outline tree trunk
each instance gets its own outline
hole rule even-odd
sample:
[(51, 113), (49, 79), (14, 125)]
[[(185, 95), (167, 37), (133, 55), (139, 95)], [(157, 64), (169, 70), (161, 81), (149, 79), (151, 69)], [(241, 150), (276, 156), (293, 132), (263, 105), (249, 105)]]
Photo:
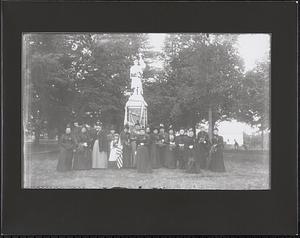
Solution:
[(208, 126), (208, 133), (210, 141), (212, 140), (213, 134), (213, 128), (214, 124), (213, 121), (212, 108), (210, 104), (208, 111), (208, 121), (209, 125)]
[(40, 129), (37, 129), (36, 127), (35, 132), (35, 138), (34, 143), (35, 145), (39, 145), (40, 143)]
[(262, 128), (261, 133), (261, 148), (263, 152), (264, 149), (264, 131)]

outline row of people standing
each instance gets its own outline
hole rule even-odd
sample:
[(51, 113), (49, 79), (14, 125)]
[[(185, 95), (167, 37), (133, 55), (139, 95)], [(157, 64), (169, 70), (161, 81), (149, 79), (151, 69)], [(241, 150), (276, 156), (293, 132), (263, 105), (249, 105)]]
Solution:
[(207, 133), (203, 131), (198, 133), (196, 137), (191, 129), (186, 132), (183, 127), (180, 130), (179, 135), (175, 135), (174, 131), (171, 127), (167, 134), (163, 125), (159, 127), (154, 127), (151, 131), (150, 127), (141, 128), (139, 124), (135, 125), (131, 132), (126, 124), (120, 135), (115, 133), (115, 129), (111, 128), (109, 135), (103, 130), (101, 124), (97, 123), (95, 127), (88, 130), (85, 126), (79, 127), (76, 123), (72, 133), (70, 127), (67, 127), (66, 132), (61, 138), (60, 142), (61, 148), (60, 158), (57, 169), (63, 171), (73, 169), (84, 169), (99, 168), (116, 167), (119, 154), (116, 152), (122, 153), (122, 168), (136, 168), (138, 172), (152, 172), (152, 169), (156, 169), (164, 167), (171, 169), (182, 169), (192, 173), (198, 173), (202, 169), (209, 169), (213, 171), (221, 172), (225, 171), (223, 156), (223, 141), (222, 137), (218, 136), (217, 129), (214, 131), (214, 135), (210, 143)]
[[(162, 124), (159, 128), (156, 127), (151, 131), (149, 127), (146, 128), (146, 133), (149, 139), (148, 145), (149, 154), (152, 167), (154, 169), (163, 167), (171, 169), (181, 169), (191, 173), (199, 173), (201, 169), (207, 169), (216, 172), (225, 172), (225, 167), (223, 157), (223, 152), (224, 146), (222, 137), (218, 135), (218, 129), (214, 129), (214, 133), (211, 143), (208, 137), (208, 134), (204, 131), (200, 131), (195, 137), (192, 128), (186, 131), (184, 128), (180, 128), (179, 135), (175, 135), (174, 131), (171, 127), (167, 133)], [(143, 131), (143, 129), (139, 129), (137, 125), (136, 131)]]
[[(106, 133), (102, 128), (102, 124), (98, 122), (92, 129), (85, 125), (80, 126), (76, 122), (72, 128), (71, 125), (67, 125), (65, 132), (61, 137), (59, 141), (60, 149), (60, 153), (57, 168), (58, 171), (79, 170), (83, 170), (95, 168), (107, 168), (109, 163), (110, 152), (114, 150), (116, 143), (116, 139), (118, 142), (118, 138), (116, 138), (115, 130), (111, 129), (110, 133)], [(110, 156), (113, 157), (114, 153)]]

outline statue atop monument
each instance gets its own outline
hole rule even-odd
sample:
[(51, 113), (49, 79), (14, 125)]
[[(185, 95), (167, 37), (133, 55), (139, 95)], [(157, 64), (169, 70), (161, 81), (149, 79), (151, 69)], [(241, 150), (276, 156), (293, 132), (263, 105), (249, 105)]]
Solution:
[(142, 54), (140, 52), (139, 57), (139, 58), (134, 60), (134, 64), (130, 69), (131, 88), (131, 89), (135, 95), (143, 95), (142, 80), (143, 74), (144, 68), (145, 70), (146, 65), (142, 58)]

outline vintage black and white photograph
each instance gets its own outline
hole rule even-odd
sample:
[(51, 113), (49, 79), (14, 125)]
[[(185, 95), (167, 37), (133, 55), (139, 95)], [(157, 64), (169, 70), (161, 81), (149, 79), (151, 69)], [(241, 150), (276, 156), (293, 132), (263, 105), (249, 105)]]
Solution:
[(109, 189), (114, 188), (143, 189), (230, 190), (271, 190), (270, 181), (271, 173), (270, 136), (271, 34), (257, 33), (246, 34), (220, 33), (119, 33), (73, 32), (59, 33), (51, 32), (22, 33), (22, 126), (23, 130), (22, 189)]

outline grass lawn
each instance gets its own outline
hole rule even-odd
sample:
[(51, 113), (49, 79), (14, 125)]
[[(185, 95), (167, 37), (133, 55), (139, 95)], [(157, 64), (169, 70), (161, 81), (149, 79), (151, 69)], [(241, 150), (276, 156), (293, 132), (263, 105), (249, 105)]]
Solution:
[(51, 153), (34, 153), (30, 156), (28, 156), (25, 165), (25, 170), (24, 187), (27, 188), (87, 188), (91, 189), (120, 187), (131, 188), (143, 188), (147, 189), (156, 188), (176, 189), (227, 190), (262, 189), (269, 189), (269, 157), (267, 153), (257, 152), (225, 152), (224, 157), (226, 169), (226, 173), (216, 173), (204, 170), (199, 174), (188, 174), (180, 170), (161, 169), (153, 170), (153, 174), (139, 174), (133, 169), (96, 169), (81, 171), (57, 172), (56, 169), (58, 154), (56, 151)]

